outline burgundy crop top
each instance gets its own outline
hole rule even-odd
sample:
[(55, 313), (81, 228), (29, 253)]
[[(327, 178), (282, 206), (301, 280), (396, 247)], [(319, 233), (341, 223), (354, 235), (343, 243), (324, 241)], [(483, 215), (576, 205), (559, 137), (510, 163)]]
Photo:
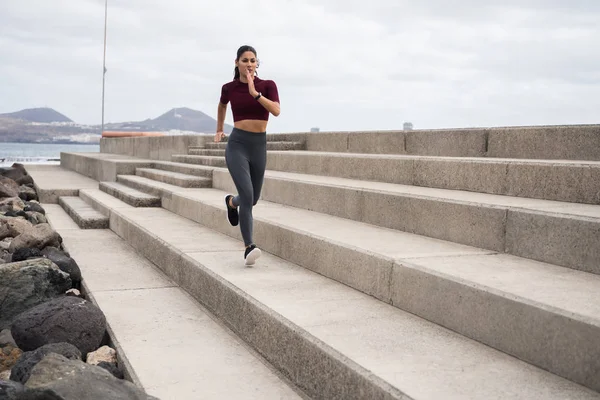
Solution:
[[(243, 83), (238, 78), (222, 86), (220, 101), (223, 105), (231, 101), (231, 106), (234, 122), (247, 119), (262, 120), (268, 121), (269, 117), (269, 111), (250, 95), (247, 83)], [(255, 76), (254, 81), (255, 89), (268, 99), (275, 102), (279, 102), (278, 91), (275, 82), (271, 80), (263, 80)]]

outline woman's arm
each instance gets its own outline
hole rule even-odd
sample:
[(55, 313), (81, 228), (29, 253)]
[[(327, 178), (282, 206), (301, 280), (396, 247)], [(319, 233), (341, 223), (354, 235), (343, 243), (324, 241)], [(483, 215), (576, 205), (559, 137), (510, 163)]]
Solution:
[[(280, 113), (280, 106), (279, 102), (272, 101), (264, 96), (261, 96), (258, 100), (258, 102), (272, 114), (277, 117)], [(253, 76), (247, 71), (246, 75), (248, 82), (249, 92), (252, 97), (258, 96), (258, 91), (255, 89)]]
[[(261, 96), (258, 100), (258, 102), (272, 114), (276, 117), (279, 116), (280, 112), (280, 104), (277, 102), (272, 101), (268, 99), (264, 96)], [(258, 91), (257, 93), (252, 97), (256, 97), (258, 95)]]
[(227, 105), (220, 102), (219, 102), (218, 106), (217, 117), (217, 124), (215, 137), (214, 141), (216, 142), (220, 142), (225, 135), (223, 131), (225, 118), (226, 116)]
[(223, 131), (225, 118), (226, 117), (227, 105), (220, 102), (219, 102), (218, 106), (217, 117), (217, 132), (219, 132)]

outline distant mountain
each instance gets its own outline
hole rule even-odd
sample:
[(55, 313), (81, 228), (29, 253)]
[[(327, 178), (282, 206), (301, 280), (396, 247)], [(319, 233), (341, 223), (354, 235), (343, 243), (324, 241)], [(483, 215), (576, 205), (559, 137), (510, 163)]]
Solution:
[[(5, 114), (0, 114), (0, 142), (41, 143), (54, 143), (58, 140), (71, 140), (76, 141), (87, 140), (80, 135), (94, 135), (98, 137), (101, 133), (101, 126), (80, 124), (75, 123), (65, 116), (50, 108), (33, 108)], [(156, 118), (133, 122), (109, 123), (105, 124), (104, 131), (160, 131), (164, 132), (173, 131), (204, 133), (211, 134), (215, 132), (217, 121), (203, 112), (187, 108), (174, 108)], [(225, 133), (231, 133), (233, 126), (225, 124), (224, 129)], [(62, 122), (68, 124), (53, 124), (53, 122)]]
[[(172, 130), (191, 131), (205, 133), (215, 133), (217, 121), (203, 112), (184, 107), (182, 108), (174, 108), (156, 118), (142, 121), (105, 124), (105, 130), (167, 131)], [(224, 127), (225, 132), (230, 133), (233, 127), (226, 124)]]
[(11, 113), (4, 114), (0, 114), (0, 117), (18, 119), (30, 122), (44, 123), (59, 122), (74, 122), (64, 115), (50, 108), (33, 108), (31, 109), (26, 109), (19, 111)]

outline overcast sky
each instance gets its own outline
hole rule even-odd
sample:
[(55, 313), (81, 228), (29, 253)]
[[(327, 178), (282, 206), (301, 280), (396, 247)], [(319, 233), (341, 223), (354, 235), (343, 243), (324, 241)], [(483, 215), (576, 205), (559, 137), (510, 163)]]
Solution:
[[(208, 2), (195, 0), (108, 0), (108, 43), (107, 47), (106, 118), (108, 122), (153, 118), (174, 107), (192, 107), (215, 117), (221, 85), (232, 79), (235, 53), (240, 44), (254, 45), (261, 61), (259, 76), (277, 82), (281, 101), (281, 116), (270, 118), (269, 132), (306, 131), (317, 125), (323, 130), (374, 130), (401, 129), (403, 121), (411, 121), (416, 128), (437, 128), (547, 124), (600, 123), (600, 0), (419, 0), (225, 0)], [(0, 113), (41, 106), (51, 107), (80, 123), (100, 123), (101, 117), (102, 60), (104, 17), (104, 0), (0, 0)], [(233, 123), (230, 108), (226, 122)]]

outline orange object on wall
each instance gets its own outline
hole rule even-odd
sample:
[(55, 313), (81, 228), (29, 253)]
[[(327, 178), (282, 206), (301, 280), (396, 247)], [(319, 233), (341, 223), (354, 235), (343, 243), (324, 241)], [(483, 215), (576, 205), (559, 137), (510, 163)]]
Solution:
[(165, 134), (161, 132), (136, 132), (116, 131), (103, 131), (102, 137), (108, 138), (131, 137), (142, 137), (161, 136), (165, 136)]

